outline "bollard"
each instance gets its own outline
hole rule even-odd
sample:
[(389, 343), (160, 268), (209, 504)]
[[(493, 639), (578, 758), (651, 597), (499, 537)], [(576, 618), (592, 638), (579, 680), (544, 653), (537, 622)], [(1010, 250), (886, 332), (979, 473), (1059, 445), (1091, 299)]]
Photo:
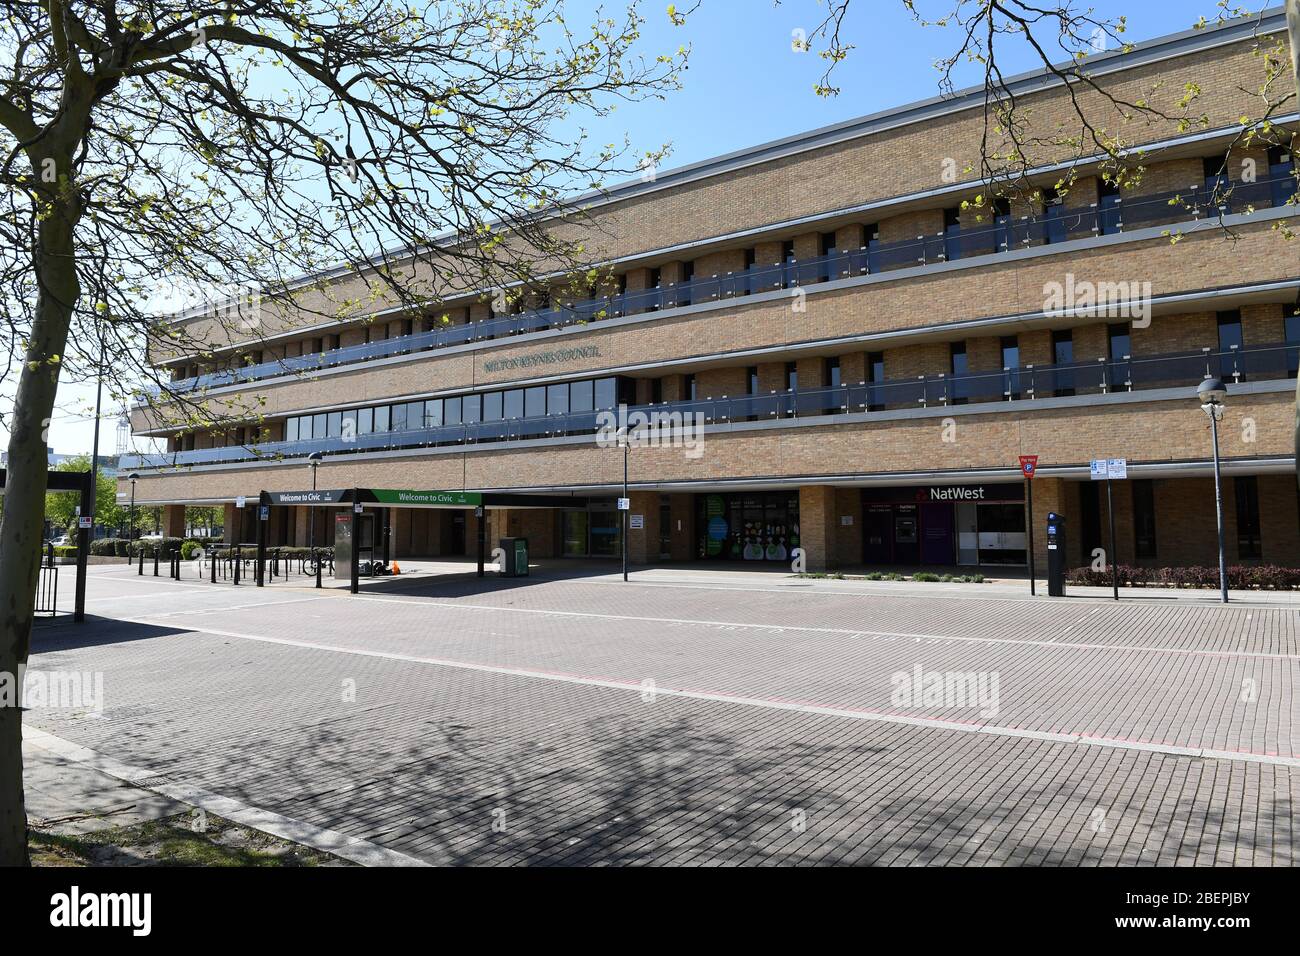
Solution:
[(143, 576), (144, 560), (144, 550), (142, 546), (139, 549), (138, 575)]
[(322, 587), (321, 571), (323, 563), (319, 555), (314, 555), (315, 567), (315, 587), (319, 589)]
[(207, 553), (207, 557), (209, 562), (210, 582), (215, 585), (216, 582), (216, 566), (217, 560), (215, 550), (209, 550)]
[(233, 578), (232, 583), (237, 586), (239, 583), (241, 559), (240, 549), (237, 545), (232, 552), (232, 568)]
[(157, 577), (159, 573), (159, 547), (153, 547), (153, 576)]

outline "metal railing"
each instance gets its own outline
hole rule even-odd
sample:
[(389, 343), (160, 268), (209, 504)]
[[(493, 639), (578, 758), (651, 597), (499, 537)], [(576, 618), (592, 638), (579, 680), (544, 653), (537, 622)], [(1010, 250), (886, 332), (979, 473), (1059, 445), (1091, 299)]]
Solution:
[(1200, 219), (1262, 207), (1285, 205), (1296, 188), (1295, 176), (1285, 172), (1251, 183), (1235, 183), (1227, 190), (1192, 184), (1188, 189), (1127, 198), (1113, 197), (1082, 207), (1051, 207), (1037, 216), (992, 216), (989, 223), (967, 227), (953, 226), (938, 234), (870, 245), (835, 254), (694, 279), (688, 282), (555, 305), (547, 308), (438, 328), (419, 333), (212, 372), (169, 383), (169, 390), (179, 393), (346, 365), (399, 355), (640, 314), (912, 267), (924, 266), (1176, 222)]
[[(1300, 359), (1300, 342), (1240, 349), (1198, 351), (971, 372), (963, 375), (939, 374), (757, 395), (725, 396), (630, 407), (628, 412), (664, 417), (692, 415), (690, 421), (716, 424), (970, 403), (981, 403), (1175, 387), (1192, 388), (1208, 375), (1232, 382), (1294, 378)], [(598, 410), (524, 418), (323, 438), (122, 457), (122, 470), (303, 457), (317, 451), (328, 455), (533, 439), (548, 439), (593, 433), (608, 422)]]

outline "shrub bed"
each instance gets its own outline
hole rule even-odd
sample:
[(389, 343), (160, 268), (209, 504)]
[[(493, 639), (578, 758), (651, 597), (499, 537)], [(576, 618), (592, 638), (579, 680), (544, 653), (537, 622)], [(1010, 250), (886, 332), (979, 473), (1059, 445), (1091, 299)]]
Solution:
[[(1158, 568), (1118, 565), (1119, 584), (1130, 587), (1216, 588), (1220, 585), (1218, 568), (1201, 566)], [(1300, 588), (1300, 568), (1290, 568), (1274, 565), (1235, 565), (1227, 568), (1228, 586), (1234, 590), (1289, 590)], [(1111, 570), (1096, 571), (1089, 567), (1081, 567), (1070, 570), (1067, 577), (1069, 583), (1082, 586), (1109, 587), (1112, 582)]]

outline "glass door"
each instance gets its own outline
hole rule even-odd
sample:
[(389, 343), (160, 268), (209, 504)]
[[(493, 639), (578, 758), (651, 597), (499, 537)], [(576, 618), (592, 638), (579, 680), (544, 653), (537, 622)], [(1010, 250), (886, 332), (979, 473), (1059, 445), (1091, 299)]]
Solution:
[(562, 536), (562, 554), (566, 557), (585, 557), (588, 553), (589, 514), (584, 511), (564, 511), (563, 515)]

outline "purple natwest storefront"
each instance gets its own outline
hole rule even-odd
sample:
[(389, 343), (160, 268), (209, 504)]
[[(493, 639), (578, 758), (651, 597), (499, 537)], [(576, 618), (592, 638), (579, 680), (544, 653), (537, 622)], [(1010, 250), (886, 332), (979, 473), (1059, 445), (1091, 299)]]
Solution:
[(868, 564), (929, 565), (1023, 565), (1027, 563), (1027, 541), (1023, 486), (1019, 483), (974, 485), (929, 485), (906, 487), (868, 488), (862, 490), (863, 538), (863, 561)]

